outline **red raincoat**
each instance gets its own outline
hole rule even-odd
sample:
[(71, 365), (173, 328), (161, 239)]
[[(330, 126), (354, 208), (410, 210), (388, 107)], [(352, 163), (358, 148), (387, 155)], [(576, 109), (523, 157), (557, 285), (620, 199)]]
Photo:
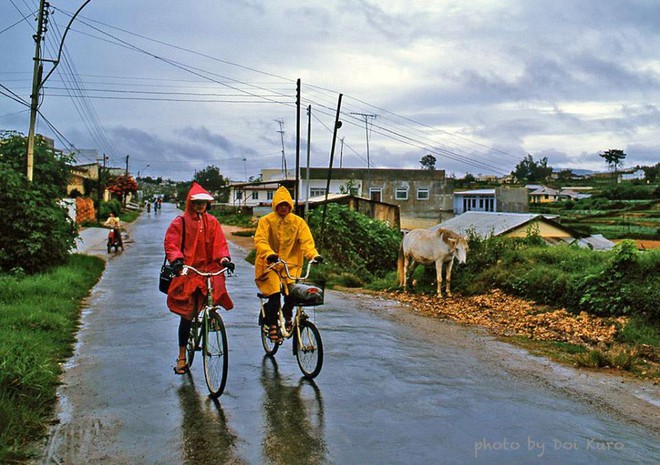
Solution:
[[(166, 231), (164, 242), (165, 253), (170, 263), (179, 258), (183, 258), (184, 264), (192, 266), (201, 271), (217, 271), (222, 269), (221, 260), (225, 258), (230, 258), (229, 249), (221, 226), (215, 217), (207, 213), (199, 215), (194, 212), (191, 205), (191, 196), (198, 193), (208, 193), (202, 186), (194, 182), (187, 195), (185, 211), (183, 215), (185, 222), (185, 242), (182, 253), (181, 248), (183, 225), (181, 216), (174, 219)], [(167, 298), (167, 303), (169, 310), (188, 319), (193, 319), (195, 310), (195, 291), (199, 290), (206, 295), (206, 278), (198, 275), (191, 271), (187, 275), (175, 277), (170, 285)], [(226, 289), (224, 274), (212, 278), (214, 293), (214, 304), (220, 305), (229, 311), (233, 308), (233, 303)]]

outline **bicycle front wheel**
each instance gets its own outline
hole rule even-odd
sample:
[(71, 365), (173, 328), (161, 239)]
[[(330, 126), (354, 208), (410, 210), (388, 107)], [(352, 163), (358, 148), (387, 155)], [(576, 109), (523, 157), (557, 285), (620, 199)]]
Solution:
[(300, 336), (299, 341), (297, 335), (295, 336), (296, 344), (295, 352), (298, 364), (305, 378), (311, 379), (317, 376), (321, 371), (323, 360), (323, 346), (319, 331), (313, 323), (309, 321), (304, 321), (300, 323), (299, 332)]
[(187, 363), (189, 367), (191, 367), (195, 356), (195, 351), (200, 348), (201, 332), (201, 323), (198, 317), (196, 315), (191, 322), (191, 330), (188, 341), (186, 349), (187, 355)]
[(228, 351), (226, 330), (222, 319), (218, 313), (213, 318), (205, 317), (203, 327), (204, 336), (203, 345), (203, 363), (206, 382), (208, 388), (210, 392), (211, 397), (216, 398), (220, 396), (223, 392), (226, 384), (228, 368)]

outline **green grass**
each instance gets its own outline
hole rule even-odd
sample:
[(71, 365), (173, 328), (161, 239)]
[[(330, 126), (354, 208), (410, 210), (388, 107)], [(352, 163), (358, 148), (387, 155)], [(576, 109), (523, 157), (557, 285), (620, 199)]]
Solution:
[(46, 432), (46, 425), (52, 415), (56, 399), (56, 390), (61, 372), (60, 363), (71, 355), (76, 332), (79, 322), (81, 301), (100, 278), (105, 264), (100, 258), (72, 254), (67, 264), (42, 274), (23, 277), (0, 276), (0, 463), (23, 462), (29, 458), (29, 444)]

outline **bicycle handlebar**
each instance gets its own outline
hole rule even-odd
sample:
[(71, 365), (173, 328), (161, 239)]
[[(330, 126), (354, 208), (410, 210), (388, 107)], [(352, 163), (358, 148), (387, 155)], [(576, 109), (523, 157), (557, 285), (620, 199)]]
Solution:
[(188, 265), (183, 265), (183, 269), (180, 275), (187, 275), (188, 270), (191, 270), (198, 274), (198, 275), (206, 277), (217, 276), (224, 273), (227, 273), (227, 275), (233, 274), (229, 268), (224, 268), (216, 272), (204, 272), (200, 271), (193, 267)]
[(306, 271), (305, 275), (298, 278), (291, 276), (288, 265), (286, 261), (280, 258), (276, 262), (271, 265), (267, 267), (267, 271), (273, 269), (276, 265), (282, 264), (284, 268), (287, 278), (298, 281), (299, 280), (303, 281), (308, 278), (311, 270), (311, 265), (320, 263), (313, 259), (308, 262)]

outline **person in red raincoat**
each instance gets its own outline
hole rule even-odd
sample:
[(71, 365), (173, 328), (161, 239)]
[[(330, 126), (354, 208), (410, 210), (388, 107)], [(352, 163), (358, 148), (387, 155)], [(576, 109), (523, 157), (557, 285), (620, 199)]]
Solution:
[[(185, 374), (188, 370), (186, 358), (186, 347), (191, 328), (191, 323), (196, 311), (205, 304), (206, 278), (192, 272), (184, 276), (180, 275), (184, 264), (205, 272), (214, 272), (226, 267), (234, 270), (234, 265), (231, 261), (228, 245), (221, 226), (217, 219), (206, 211), (214, 197), (200, 185), (194, 181), (187, 195), (184, 214), (175, 218), (166, 231), (164, 242), (165, 252), (168, 260), (178, 275), (172, 281), (167, 294), (167, 305), (171, 312), (180, 315), (178, 338), (179, 353), (174, 370), (176, 374)], [(214, 303), (230, 311), (233, 307), (233, 303), (225, 287), (225, 275), (213, 276)], [(185, 235), (182, 233), (185, 225)]]

